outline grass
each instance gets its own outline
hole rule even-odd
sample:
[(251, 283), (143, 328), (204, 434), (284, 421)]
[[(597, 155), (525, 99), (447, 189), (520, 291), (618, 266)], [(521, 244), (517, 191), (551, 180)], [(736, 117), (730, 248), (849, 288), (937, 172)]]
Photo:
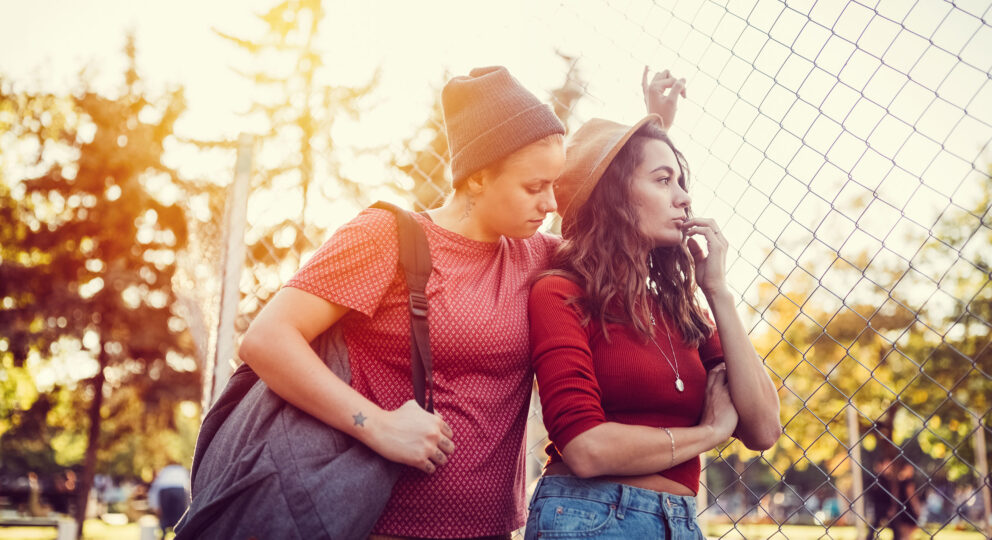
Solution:
[[(840, 540), (857, 540), (856, 528), (848, 526), (834, 526), (827, 528), (818, 526), (786, 525), (781, 526), (765, 524), (740, 524), (735, 528), (730, 524), (708, 524), (701, 527), (708, 538), (718, 538), (722, 540)], [(956, 540), (981, 540), (985, 538), (983, 534), (973, 531), (959, 531), (944, 529), (931, 536), (931, 533), (921, 530), (914, 535), (913, 539)], [(890, 530), (885, 530), (878, 536), (879, 540), (891, 540), (892, 534)]]
[[(137, 523), (130, 523), (126, 525), (110, 525), (98, 519), (90, 519), (85, 522), (83, 540), (138, 540), (141, 536), (141, 526)], [(13, 527), (11, 528), (0, 528), (0, 540), (56, 540), (56, 529), (43, 527)], [(158, 531), (156, 528), (156, 539)]]

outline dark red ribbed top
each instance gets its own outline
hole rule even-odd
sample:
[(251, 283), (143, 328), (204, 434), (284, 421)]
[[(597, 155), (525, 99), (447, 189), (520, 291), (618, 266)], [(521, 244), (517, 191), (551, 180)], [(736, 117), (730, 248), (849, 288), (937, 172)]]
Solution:
[[(699, 423), (703, 407), (707, 370), (723, 361), (723, 354), (717, 331), (698, 348), (685, 345), (670, 318), (656, 310), (655, 341), (670, 357), (669, 344), (662, 321), (673, 331), (671, 336), (680, 375), (686, 388), (683, 393), (675, 389), (675, 372), (652, 341), (644, 342), (633, 329), (617, 324), (607, 324), (610, 340), (606, 340), (599, 323), (594, 321), (585, 326), (581, 325), (582, 314), (577, 307), (568, 303), (569, 299), (583, 296), (584, 292), (575, 282), (553, 275), (538, 280), (532, 288), (529, 303), (531, 356), (537, 379), (543, 412), (543, 419), (551, 441), (547, 449), (551, 462), (561, 461), (559, 450), (584, 431), (602, 423), (611, 422), (658, 427), (691, 427)], [(700, 464), (698, 457), (658, 473), (696, 491), (699, 484)], [(670, 452), (670, 446), (659, 447), (658, 452)]]

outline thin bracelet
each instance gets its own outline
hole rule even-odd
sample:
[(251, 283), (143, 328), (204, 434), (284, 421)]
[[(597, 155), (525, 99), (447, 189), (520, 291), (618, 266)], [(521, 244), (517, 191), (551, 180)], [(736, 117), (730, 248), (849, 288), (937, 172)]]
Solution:
[(667, 434), (669, 436), (671, 444), (671, 462), (670, 467), (675, 465), (675, 443), (673, 435), (669, 428), (665, 427), (661, 427)]

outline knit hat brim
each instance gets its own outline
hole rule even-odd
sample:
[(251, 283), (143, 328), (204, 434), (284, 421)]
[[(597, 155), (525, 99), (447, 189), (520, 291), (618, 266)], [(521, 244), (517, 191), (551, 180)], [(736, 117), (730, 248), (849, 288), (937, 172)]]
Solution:
[(470, 175), (495, 163), (515, 152), (535, 142), (555, 134), (564, 134), (564, 128), (549, 105), (537, 104), (529, 108), (522, 110), (482, 133), (464, 145), (457, 154), (452, 156), (453, 168), (453, 184), (456, 186)]

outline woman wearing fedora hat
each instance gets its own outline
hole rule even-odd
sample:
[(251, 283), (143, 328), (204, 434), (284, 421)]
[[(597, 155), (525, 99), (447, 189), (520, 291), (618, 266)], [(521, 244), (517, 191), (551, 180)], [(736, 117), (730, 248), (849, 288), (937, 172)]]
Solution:
[[(781, 432), (777, 392), (747, 336), (724, 277), (727, 242), (714, 221), (691, 215), (687, 163), (665, 132), (662, 119), (651, 114), (632, 127), (597, 118), (586, 123), (569, 140), (564, 171), (554, 187), (565, 240), (552, 259), (552, 267), (533, 286), (529, 302), (531, 352), (549, 439), (549, 462), (531, 500), (526, 537), (653, 538), (701, 538), (694, 507), (700, 472), (699, 455), (735, 436), (751, 449), (771, 448)], [(715, 323), (695, 300), (696, 286), (704, 293)]]

